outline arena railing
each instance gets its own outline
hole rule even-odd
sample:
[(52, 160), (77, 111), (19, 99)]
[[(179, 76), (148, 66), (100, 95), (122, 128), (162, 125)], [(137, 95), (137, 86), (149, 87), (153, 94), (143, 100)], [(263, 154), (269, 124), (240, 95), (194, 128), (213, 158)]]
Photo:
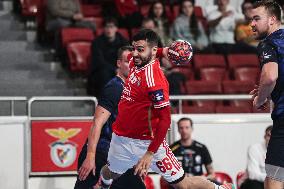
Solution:
[(0, 96), (0, 100), (1, 102), (5, 101), (10, 102), (10, 116), (14, 116), (15, 114), (15, 102), (18, 101), (27, 101), (27, 97), (22, 97), (18, 96), (12, 97), (6, 97), (2, 96), (1, 98)]
[[(193, 100), (191, 101), (198, 100), (250, 100), (252, 96), (250, 95), (241, 95), (237, 94), (235, 95), (178, 95), (170, 96), (170, 101), (178, 101), (178, 113), (181, 114), (182, 114), (182, 101), (189, 100)], [(272, 105), (272, 103), (269, 104)], [(270, 109), (271, 111), (271, 106)]]

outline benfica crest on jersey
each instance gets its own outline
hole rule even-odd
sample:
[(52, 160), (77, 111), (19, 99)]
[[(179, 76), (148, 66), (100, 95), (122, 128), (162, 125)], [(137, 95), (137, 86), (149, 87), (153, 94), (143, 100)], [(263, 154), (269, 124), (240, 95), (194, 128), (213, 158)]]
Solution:
[(45, 132), (52, 136), (56, 138), (58, 138), (58, 140), (50, 144), (50, 156), (53, 163), (57, 166), (63, 168), (67, 167), (73, 164), (76, 158), (77, 152), (76, 145), (77, 147), (76, 143), (69, 141), (69, 138), (71, 138), (77, 135), (77, 134), (82, 130), (77, 128), (65, 130), (64, 128), (60, 128), (56, 129), (46, 129)]

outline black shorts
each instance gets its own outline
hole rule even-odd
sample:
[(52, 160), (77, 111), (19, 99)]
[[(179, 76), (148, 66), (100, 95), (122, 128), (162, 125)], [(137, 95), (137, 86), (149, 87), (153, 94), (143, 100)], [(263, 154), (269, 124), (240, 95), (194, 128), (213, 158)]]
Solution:
[(276, 120), (278, 121), (273, 121), (273, 128), (271, 133), (271, 137), (269, 142), (266, 156), (266, 160), (265, 163), (271, 165), (284, 168), (284, 120)]
[[(84, 181), (80, 181), (78, 177), (77, 176), (77, 180), (74, 189), (93, 189), (93, 185), (94, 187), (97, 183), (100, 177), (100, 171), (103, 166), (107, 164), (107, 159), (108, 153), (107, 151), (103, 151), (99, 149), (96, 150), (96, 155), (95, 159), (96, 163), (96, 173), (94, 177), (92, 170), (90, 173)], [(78, 164), (77, 169), (79, 169), (83, 163), (86, 157), (87, 153), (87, 144), (86, 142), (82, 149), (78, 158)]]

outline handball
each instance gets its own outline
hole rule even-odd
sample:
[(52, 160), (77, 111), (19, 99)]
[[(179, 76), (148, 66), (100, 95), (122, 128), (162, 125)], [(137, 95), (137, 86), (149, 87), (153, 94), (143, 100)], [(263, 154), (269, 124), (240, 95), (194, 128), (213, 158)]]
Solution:
[(170, 46), (168, 50), (168, 57), (171, 62), (176, 65), (180, 65), (189, 64), (193, 54), (193, 50), (191, 44), (188, 42), (184, 40), (176, 40), (178, 41), (174, 41)]

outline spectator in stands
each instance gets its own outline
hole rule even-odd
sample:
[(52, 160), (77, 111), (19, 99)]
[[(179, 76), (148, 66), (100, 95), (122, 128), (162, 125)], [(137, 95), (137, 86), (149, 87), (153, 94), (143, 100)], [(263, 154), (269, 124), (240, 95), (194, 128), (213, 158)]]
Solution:
[(149, 10), (148, 17), (154, 20), (156, 27), (156, 31), (160, 37), (163, 45), (165, 46), (169, 45), (172, 41), (169, 35), (169, 23), (168, 18), (166, 14), (165, 6), (162, 1), (158, 0), (159, 1), (154, 1), (151, 5), (150, 9)]
[(265, 167), (265, 160), (268, 143), (270, 139), (271, 134), (272, 126), (268, 126), (265, 131), (264, 140), (263, 142), (252, 145), (248, 148), (248, 154), (247, 167), (248, 179), (241, 185), (241, 189), (264, 189), (264, 181), (266, 176)]
[(185, 40), (191, 43), (195, 51), (199, 51), (207, 47), (208, 43), (208, 39), (206, 35), (203, 27), (201, 23), (197, 20), (195, 15), (194, 12), (194, 0), (182, 0), (180, 4), (181, 10), (180, 14), (176, 19), (174, 22), (172, 32), (172, 36), (175, 40), (180, 39)]
[(74, 26), (77, 27), (85, 27), (90, 28), (95, 31), (96, 27), (93, 22), (87, 21), (84, 20), (84, 17), (81, 11), (80, 4), (79, 0), (48, 0), (47, 3), (47, 23), (46, 27), (47, 31), (56, 32), (60, 30), (61, 28), (66, 27)]
[(143, 16), (140, 14), (139, 9), (138, 2), (135, 0), (116, 0), (114, 1), (119, 15), (119, 23), (120, 27), (128, 28), (130, 29), (136, 27), (140, 27)]
[(83, 15), (81, 11), (80, 4), (79, 0), (47, 0), (47, 13), (46, 30), (49, 32), (53, 33), (54, 41), (54, 47), (56, 52), (56, 56), (60, 58), (62, 57), (63, 53), (61, 45), (61, 37), (60, 32), (62, 28), (67, 27), (84, 27), (89, 28), (95, 31), (96, 27), (95, 23), (89, 21), (85, 21)]
[(152, 18), (146, 18), (148, 17), (145, 18), (142, 20), (141, 29), (150, 29), (156, 32), (157, 29), (156, 24)]
[(241, 20), (243, 17), (242, 15), (237, 13), (234, 7), (229, 6), (229, 0), (217, 0), (217, 5), (214, 6), (207, 9), (207, 18), (210, 32), (209, 37), (212, 44), (212, 49), (214, 49), (216, 53), (225, 54), (226, 54), (230, 53), (235, 43), (234, 37), (234, 33), (237, 21)]
[(241, 23), (237, 24), (235, 32), (235, 37), (237, 44), (239, 47), (239, 53), (256, 53), (256, 46), (258, 45), (258, 41), (253, 37), (253, 33), (252, 29), (250, 25), (251, 15), (251, 13), (253, 6), (252, 2), (248, 1), (244, 1), (242, 5), (242, 11), (244, 15), (245, 19), (244, 22), (239, 22)]
[(91, 51), (92, 55), (90, 69), (90, 73), (88, 77), (88, 84), (87, 88), (88, 94), (98, 97), (100, 96), (100, 93), (104, 85), (114, 76), (116, 71), (116, 67), (117, 51), (120, 47), (128, 44), (128, 42), (121, 34), (117, 32), (118, 28), (118, 24), (116, 18), (106, 18), (103, 25), (104, 29), (103, 34), (97, 37), (92, 43), (92, 49)]
[(212, 164), (212, 159), (208, 150), (206, 146), (205, 145), (198, 142), (192, 138), (193, 127), (193, 123), (191, 119), (185, 117), (180, 119), (177, 123), (178, 127), (178, 132), (180, 133), (181, 139), (171, 145), (170, 147), (172, 151), (179, 161), (181, 161), (183, 169), (184, 169), (185, 173), (189, 174), (190, 175), (199, 176), (204, 174), (203, 169), (203, 165), (205, 166), (207, 174), (209, 178), (214, 179), (214, 170)]

